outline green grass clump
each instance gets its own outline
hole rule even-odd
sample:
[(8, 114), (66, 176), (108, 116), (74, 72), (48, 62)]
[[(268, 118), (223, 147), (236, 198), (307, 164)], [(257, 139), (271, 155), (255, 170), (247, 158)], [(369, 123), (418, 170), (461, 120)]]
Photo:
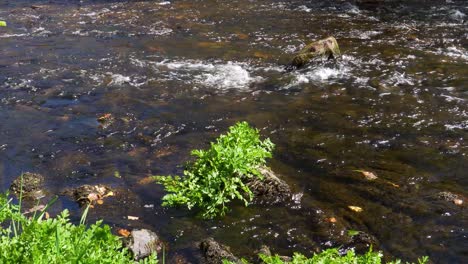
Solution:
[[(325, 250), (320, 253), (316, 254), (309, 258), (299, 253), (295, 253), (290, 261), (283, 261), (278, 255), (272, 256), (268, 256), (260, 254), (259, 256), (264, 264), (381, 264), (383, 255), (379, 252), (372, 251), (372, 248), (365, 254), (361, 255), (357, 255), (353, 250), (349, 250), (345, 255), (340, 255), (338, 249), (333, 248)], [(417, 264), (422, 264), (427, 263), (428, 259), (427, 257), (423, 257), (418, 260)], [(403, 263), (399, 260), (395, 260), (397, 261), (387, 262), (387, 264), (399, 264)], [(222, 264), (235, 264), (235, 263), (228, 261), (224, 260)], [(242, 260), (243, 263), (248, 264), (249, 262), (245, 260)]]
[[(110, 263), (136, 263), (118, 237), (112, 234), (109, 226), (105, 225), (100, 221), (87, 227), (84, 223), (86, 215), (86, 210), (79, 225), (71, 224), (69, 218), (69, 212), (65, 210), (55, 218), (44, 219), (44, 212), (36, 213), (29, 218), (22, 214), (19, 205), (12, 204), (11, 200), (7, 200), (7, 195), (0, 195), (0, 263)], [(155, 254), (137, 263), (158, 263)]]
[(241, 200), (247, 206), (253, 198), (253, 194), (244, 181), (250, 177), (263, 177), (257, 168), (266, 164), (266, 158), (271, 158), (274, 145), (269, 139), (260, 140), (258, 130), (250, 127), (247, 122), (240, 122), (230, 127), (228, 133), (219, 137), (207, 150), (194, 150), (190, 153), (196, 157), (196, 161), (189, 163), (184, 173), (184, 177), (176, 176), (154, 176), (155, 180), (164, 185), (168, 194), (163, 197), (163, 206), (169, 206), (186, 205), (189, 209), (196, 207), (201, 208), (201, 217), (206, 218), (212, 218), (219, 215), (224, 215), (228, 209), (226, 204), (235, 199)]

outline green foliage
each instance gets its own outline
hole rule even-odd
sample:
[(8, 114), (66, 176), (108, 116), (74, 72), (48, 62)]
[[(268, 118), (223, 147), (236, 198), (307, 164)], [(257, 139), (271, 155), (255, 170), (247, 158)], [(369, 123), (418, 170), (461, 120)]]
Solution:
[[(135, 263), (132, 259), (129, 252), (122, 246), (122, 243), (118, 237), (111, 234), (110, 226), (102, 225), (102, 220), (88, 227), (84, 224), (84, 220), (87, 210), (86, 210), (82, 219), (82, 223), (75, 225), (69, 222), (69, 212), (65, 210), (55, 218), (48, 219), (44, 219), (44, 213), (34, 214), (30, 219), (20, 213), (20, 206), (13, 204), (7, 200), (7, 195), (0, 195), (0, 223), (3, 227), (8, 226), (3, 229), (0, 226), (0, 263), (122, 263)], [(138, 263), (158, 263), (155, 254)]]
[(197, 159), (188, 165), (183, 178), (179, 176), (154, 176), (155, 180), (164, 185), (168, 194), (163, 197), (163, 206), (169, 206), (186, 205), (190, 210), (194, 207), (200, 207), (202, 218), (212, 218), (218, 215), (224, 215), (228, 209), (225, 205), (234, 199), (242, 200), (247, 206), (253, 198), (253, 194), (244, 181), (250, 177), (263, 177), (257, 168), (266, 164), (266, 158), (271, 158), (274, 144), (268, 139), (261, 141), (258, 130), (250, 127), (247, 122), (240, 122), (230, 127), (227, 135), (222, 135), (212, 144), (208, 150), (194, 150), (190, 153)]
[[(283, 261), (279, 255), (272, 256), (268, 256), (260, 254), (260, 258), (264, 264), (378, 264), (382, 263), (382, 254), (379, 252), (375, 252), (370, 249), (366, 254), (360, 255), (356, 255), (354, 251), (350, 250), (344, 255), (340, 255), (338, 249), (334, 248), (325, 250), (318, 254), (314, 254), (311, 258), (307, 258), (307, 257), (299, 253), (295, 253), (290, 261)], [(422, 257), (424, 258), (418, 259), (418, 264), (422, 264), (427, 263), (428, 259), (427, 257)], [(394, 262), (390, 262), (387, 264), (398, 264), (402, 262), (398, 260)], [(223, 261), (223, 264), (235, 264), (229, 261)]]
[(8, 24), (4, 21), (0, 21), (0, 27), (6, 27), (7, 25)]

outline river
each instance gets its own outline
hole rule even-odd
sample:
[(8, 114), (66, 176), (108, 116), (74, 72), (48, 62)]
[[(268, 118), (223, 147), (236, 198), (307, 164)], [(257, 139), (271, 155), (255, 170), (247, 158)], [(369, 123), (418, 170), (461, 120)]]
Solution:
[[(468, 31), (467, 22), (468, 6), (466, 1), (396, 1), (384, 6), (357, 5), (341, 1), (276, 1), (272, 0), (194, 1), (50, 1), (2, 0), (0, 4), (0, 18), (9, 24), (0, 30), (0, 190), (4, 191), (21, 172), (30, 171), (44, 174), (49, 197), (75, 185), (105, 183), (117, 189), (117, 195), (90, 211), (90, 220), (103, 219), (113, 227), (146, 227), (157, 231), (169, 245), (168, 253), (196, 259), (193, 242), (212, 235), (238, 255), (248, 255), (263, 243), (282, 254), (305, 253), (339, 245), (344, 235), (341, 228), (363, 231), (375, 237), (386, 256), (415, 261), (418, 256), (427, 255), (436, 263), (468, 263), (466, 198), (462, 206), (433, 198), (446, 190), (468, 198)], [(247, 121), (277, 145), (269, 165), (292, 187), (297, 201), (287, 206), (235, 205), (225, 218), (206, 221), (196, 218), (195, 213), (181, 208), (163, 208), (160, 204), (164, 191), (162, 187), (148, 181), (148, 175), (180, 174), (192, 148), (204, 148), (231, 125), (240, 120)], [(333, 35), (338, 41), (343, 55), (336, 61), (317, 62), (297, 71), (285, 72), (284, 65), (308, 42)], [(53, 210), (69, 209), (77, 220), (80, 214), (78, 206), (67, 197), (61, 196)], [(355, 169), (376, 173), (378, 180), (369, 182)], [(113, 121), (103, 125), (96, 119), (109, 113)], [(361, 214), (348, 209), (350, 205), (362, 207)], [(137, 221), (127, 220), (128, 215), (140, 217)], [(323, 222), (333, 217), (337, 223)]]

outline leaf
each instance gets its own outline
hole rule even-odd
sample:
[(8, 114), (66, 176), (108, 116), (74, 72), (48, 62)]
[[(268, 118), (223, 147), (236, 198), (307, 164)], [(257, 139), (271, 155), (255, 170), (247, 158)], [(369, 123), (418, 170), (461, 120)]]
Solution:
[(385, 181), (386, 183), (396, 188), (397, 188), (401, 187), (399, 185), (389, 181)]
[(355, 170), (353, 171), (359, 172), (366, 178), (364, 179), (370, 180), (374, 180), (378, 178), (377, 175), (372, 172), (361, 170)]
[(109, 191), (108, 193), (103, 196), (103, 198), (106, 197), (116, 196), (115, 195), (113, 191)]
[(101, 123), (103, 123), (109, 121), (111, 118), (112, 120), (112, 114), (108, 113), (105, 114), (99, 117), (98, 118), (97, 120)]
[(0, 27), (6, 27), (7, 25), (8, 24), (4, 21), (0, 21)]
[(329, 217), (331, 218), (327, 218), (326, 221), (330, 223), (336, 223), (337, 221), (338, 220), (334, 217)]
[(456, 198), (456, 199), (453, 200), (453, 203), (456, 205), (462, 205), (463, 204), (463, 200), (461, 199)]
[(101, 199), (97, 200), (97, 202), (96, 200), (97, 204), (101, 205), (105, 202)]
[(125, 237), (129, 237), (131, 233), (129, 230), (125, 229), (119, 229), (117, 232), (119, 235)]
[(348, 230), (347, 234), (349, 234), (347, 235), (351, 237), (357, 235), (361, 232), (360, 231), (354, 230)]
[(363, 210), (362, 208), (358, 206), (353, 206), (351, 205), (347, 207), (349, 208), (349, 209), (355, 212), (359, 212), (358, 213), (363, 211)]

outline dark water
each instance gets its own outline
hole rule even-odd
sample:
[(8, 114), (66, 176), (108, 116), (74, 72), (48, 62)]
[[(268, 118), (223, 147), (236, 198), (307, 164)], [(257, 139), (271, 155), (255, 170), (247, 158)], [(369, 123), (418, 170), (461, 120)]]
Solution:
[[(8, 28), (0, 28), (0, 188), (4, 191), (21, 172), (30, 171), (44, 174), (50, 196), (77, 185), (104, 183), (117, 189), (117, 195), (92, 211), (90, 220), (102, 218), (115, 227), (149, 227), (161, 234), (168, 243), (170, 253), (178, 252), (190, 259), (195, 257), (194, 242), (209, 235), (228, 245), (236, 254), (247, 255), (264, 243), (283, 255), (298, 251), (305, 253), (341, 244), (348, 239), (345, 229), (363, 231), (376, 237), (380, 249), (388, 256), (414, 261), (418, 256), (427, 255), (436, 263), (468, 263), (466, 203), (468, 177), (468, 66), (467, 1), (430, 1), (389, 5), (385, 8), (371, 9), (337, 1), (241, 1), (0, 1), (0, 19), (9, 22)], [(258, 128), (278, 146), (269, 165), (293, 187), (298, 202), (276, 207), (233, 205), (233, 210), (223, 219), (202, 222), (187, 210), (161, 208), (162, 187), (144, 180), (150, 175), (181, 173), (190, 149), (207, 147), (209, 142), (238, 120), (246, 120)], [(308, 42), (331, 35), (336, 36), (344, 55), (338, 63), (326, 62), (293, 73), (284, 73), (281, 65)], [(465, 197), (462, 207), (433, 197), (440, 191), (449, 191)], [(80, 209), (66, 197), (62, 197), (54, 210), (70, 209), (76, 218)], [(366, 181), (356, 169), (372, 171), (380, 178), (375, 181)], [(112, 124), (103, 126), (96, 119), (107, 112), (115, 118)], [(349, 204), (362, 207), (364, 212), (357, 213), (348, 209)], [(126, 215), (139, 216), (139, 221), (127, 221)], [(336, 224), (323, 221), (329, 217), (337, 218)]]

